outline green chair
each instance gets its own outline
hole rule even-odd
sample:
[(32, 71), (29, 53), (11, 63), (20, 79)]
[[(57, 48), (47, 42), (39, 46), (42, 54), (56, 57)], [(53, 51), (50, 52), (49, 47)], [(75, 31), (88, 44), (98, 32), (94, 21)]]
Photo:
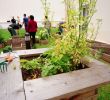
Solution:
[(3, 60), (1, 61), (0, 62), (0, 68), (1, 72), (6, 72), (7, 70), (8, 62), (7, 62)]

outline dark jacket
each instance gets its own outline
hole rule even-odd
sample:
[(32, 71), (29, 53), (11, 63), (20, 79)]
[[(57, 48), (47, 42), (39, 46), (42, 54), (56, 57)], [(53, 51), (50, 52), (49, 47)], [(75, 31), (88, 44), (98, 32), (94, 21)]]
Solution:
[(16, 21), (13, 17), (11, 20), (12, 24), (16, 24)]

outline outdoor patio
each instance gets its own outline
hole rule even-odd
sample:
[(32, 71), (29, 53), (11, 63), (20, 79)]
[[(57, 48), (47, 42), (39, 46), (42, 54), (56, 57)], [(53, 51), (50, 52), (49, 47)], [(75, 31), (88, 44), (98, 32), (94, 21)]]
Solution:
[[(0, 100), (15, 100), (16, 97), (16, 100), (66, 100), (70, 98), (71, 97), (73, 97), (74, 100), (84, 100), (82, 99), (86, 100), (85, 97), (88, 100), (97, 100), (97, 90), (102, 84), (106, 84), (110, 83), (110, 67), (107, 65), (96, 60), (91, 60), (90, 64), (90, 68), (85, 69), (80, 71), (75, 71), (67, 73), (52, 76), (36, 79), (27, 81), (23, 81), (20, 66), (21, 68), (20, 61), (20, 56), (25, 57), (31, 56), (35, 56), (36, 54), (40, 54), (49, 49), (45, 48), (44, 49), (28, 50), (21, 50), (13, 52), (11, 55), (13, 55), (15, 58), (12, 62), (8, 64), (8, 68), (7, 72), (0, 72), (0, 80), (1, 78), (0, 87), (1, 85), (0, 89), (1, 91)], [(5, 54), (3, 55), (0, 56), (1, 57), (3, 57), (7, 55)], [(78, 77), (75, 77), (76, 76)]]
[(110, 100), (110, 41), (109, 36), (110, 30), (109, 26), (110, 22), (109, 18), (110, 16), (109, 11), (110, 5), (109, 7), (110, 0), (63, 0), (37, 0), (30, 1), (22, 0), (12, 0), (8, 1), (2, 0), (0, 4), (0, 41), (0, 100)]

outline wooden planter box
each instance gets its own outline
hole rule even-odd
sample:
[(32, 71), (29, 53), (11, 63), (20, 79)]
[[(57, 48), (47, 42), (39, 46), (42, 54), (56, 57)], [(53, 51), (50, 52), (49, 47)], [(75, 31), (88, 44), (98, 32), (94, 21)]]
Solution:
[[(6, 78), (2, 78), (3, 76), (0, 72), (0, 76), (1, 82), (5, 82), (0, 88), (0, 89), (2, 92), (0, 96), (0, 100), (14, 100), (13, 98), (17, 97), (16, 98), (16, 100), (97, 100), (97, 93), (98, 95), (97, 89), (103, 84), (105, 84), (110, 83), (110, 67), (103, 63), (99, 61), (89, 58), (87, 58), (91, 60), (90, 61), (89, 63), (86, 63), (89, 68), (84, 69), (70, 72), (56, 75), (51, 76), (37, 79), (26, 81), (23, 82), (21, 73), (20, 66), (19, 58), (15, 58), (13, 62), (8, 66), (8, 73), (5, 75), (4, 76)], [(30, 56), (43, 53), (45, 51), (49, 49), (34, 49), (32, 50), (26, 50), (16, 51), (16, 54), (23, 57), (24, 56)], [(15, 67), (16, 64), (16, 70), (13, 69), (13, 65)], [(5, 81), (2, 79), (6, 79), (8, 76), (8, 80), (5, 80)], [(3, 88), (5, 87), (7, 90), (7, 91)], [(13, 80), (13, 82), (10, 81)], [(11, 84), (8, 83), (12, 82), (11, 83)], [(10, 99), (5, 99), (8, 98)], [(6, 94), (8, 95), (5, 95)]]
[(5, 42), (6, 47), (8, 45), (12, 45), (12, 39), (8, 40)]
[(12, 46), (13, 50), (24, 50), (25, 48), (25, 42), (24, 38), (20, 38), (19, 36), (13, 36), (12, 39)]
[[(101, 84), (105, 84), (107, 82), (102, 82), (100, 75), (102, 75), (99, 70), (99, 69), (101, 65), (104, 66), (103, 63), (99, 62), (95, 60), (94, 60), (86, 65), (90, 66), (89, 67), (89, 68), (81, 70), (61, 74), (47, 77), (43, 78), (36, 79), (27, 81), (24, 82), (24, 86), (27, 99), (28, 100), (32, 99), (33, 100), (37, 100), (35, 99), (42, 100), (97, 100), (98, 92), (97, 93), (98, 86), (99, 88)], [(109, 68), (106, 66), (104, 70), (104, 68), (102, 68), (102, 72), (106, 69), (107, 70), (109, 69), (109, 72), (110, 70), (110, 68)], [(107, 80), (107, 77), (106, 76), (107, 81), (108, 80), (110, 80), (109, 76)], [(28, 52), (27, 55), (29, 58)], [(27, 56), (25, 55), (24, 55), (25, 57)], [(34, 55), (33, 53), (32, 56)], [(96, 75), (98, 74), (99, 76)], [(35, 54), (37, 54), (36, 52)], [(31, 55), (30, 56), (31, 58)]]
[[(37, 100), (35, 99), (42, 100), (97, 100), (98, 96), (98, 91), (97, 93), (98, 86), (99, 88), (101, 84), (105, 84), (106, 83), (102, 78), (103, 75), (100, 73), (102, 72), (109, 69), (109, 70), (108, 74), (110, 72), (110, 68), (100, 68), (100, 66), (104, 64), (101, 64), (101, 63), (94, 60), (93, 62), (89, 63), (88, 64), (88, 65), (90, 68), (77, 71), (70, 72), (57, 75), (47, 77), (43, 78), (36, 79), (27, 81), (24, 82), (24, 86), (27, 99), (28, 100)], [(109, 75), (108, 78), (106, 76), (105, 80), (110, 80)], [(98, 75), (100, 76), (97, 76)]]
[(40, 40), (37, 38), (36, 39), (36, 43), (39, 43)]
[(40, 45), (41, 44), (45, 44), (44, 45), (48, 44), (48, 40), (39, 40)]
[(98, 53), (99, 50), (103, 50), (101, 54), (99, 59), (101, 59), (105, 61), (110, 63), (110, 45), (105, 43), (94, 41), (94, 44), (91, 46), (93, 55), (96, 55), (94, 54)]
[(0, 49), (4, 47), (4, 46), (3, 42), (1, 45), (0, 43)]

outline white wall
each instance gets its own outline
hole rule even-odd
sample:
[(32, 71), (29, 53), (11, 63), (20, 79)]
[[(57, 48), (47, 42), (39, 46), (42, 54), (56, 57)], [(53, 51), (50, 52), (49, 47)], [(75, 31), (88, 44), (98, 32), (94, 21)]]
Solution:
[[(33, 14), (35, 16), (36, 20), (41, 21), (43, 19), (44, 15), (43, 7), (40, 0), (0, 0), (0, 22), (6, 22), (6, 21), (11, 19), (13, 15), (14, 17), (15, 15), (15, 19), (17, 16), (21, 16), (20, 17), (22, 21), (23, 14), (26, 13), (28, 15)], [(64, 13), (65, 9), (64, 4), (63, 5), (62, 0), (49, 0), (51, 5), (50, 7), (51, 9), (51, 16), (53, 16), (53, 19), (51, 20), (57, 21), (61, 20), (65, 18), (65, 11)]]
[(97, 5), (97, 12), (93, 18), (93, 21), (95, 24), (96, 20), (94, 19), (102, 19), (102, 24), (100, 28), (99, 33), (97, 36), (96, 40), (99, 41), (110, 44), (110, 0), (98, 0)]
[[(23, 14), (26, 13), (28, 15), (32, 14), (34, 15), (36, 20), (40, 21), (43, 20), (44, 13), (42, 8), (42, 4), (41, 4), (40, 0), (0, 0), (0, 22), (6, 22), (6, 21), (11, 19), (12, 16), (16, 16), (14, 17), (20, 16), (20, 17), (22, 21)], [(102, 27), (101, 25), (99, 33), (96, 39), (98, 41), (99, 41), (103, 42), (108, 43), (110, 44), (110, 10), (109, 12), (110, 8), (110, 0), (98, 0), (97, 5), (97, 12), (94, 16), (93, 19), (93, 23), (97, 22), (96, 21), (95, 19), (102, 19)], [(65, 18), (65, 8), (63, 2), (62, 4), (62, 0), (49, 0), (51, 3), (51, 16), (53, 16), (53, 19), (51, 20), (58, 21), (59, 21)]]

